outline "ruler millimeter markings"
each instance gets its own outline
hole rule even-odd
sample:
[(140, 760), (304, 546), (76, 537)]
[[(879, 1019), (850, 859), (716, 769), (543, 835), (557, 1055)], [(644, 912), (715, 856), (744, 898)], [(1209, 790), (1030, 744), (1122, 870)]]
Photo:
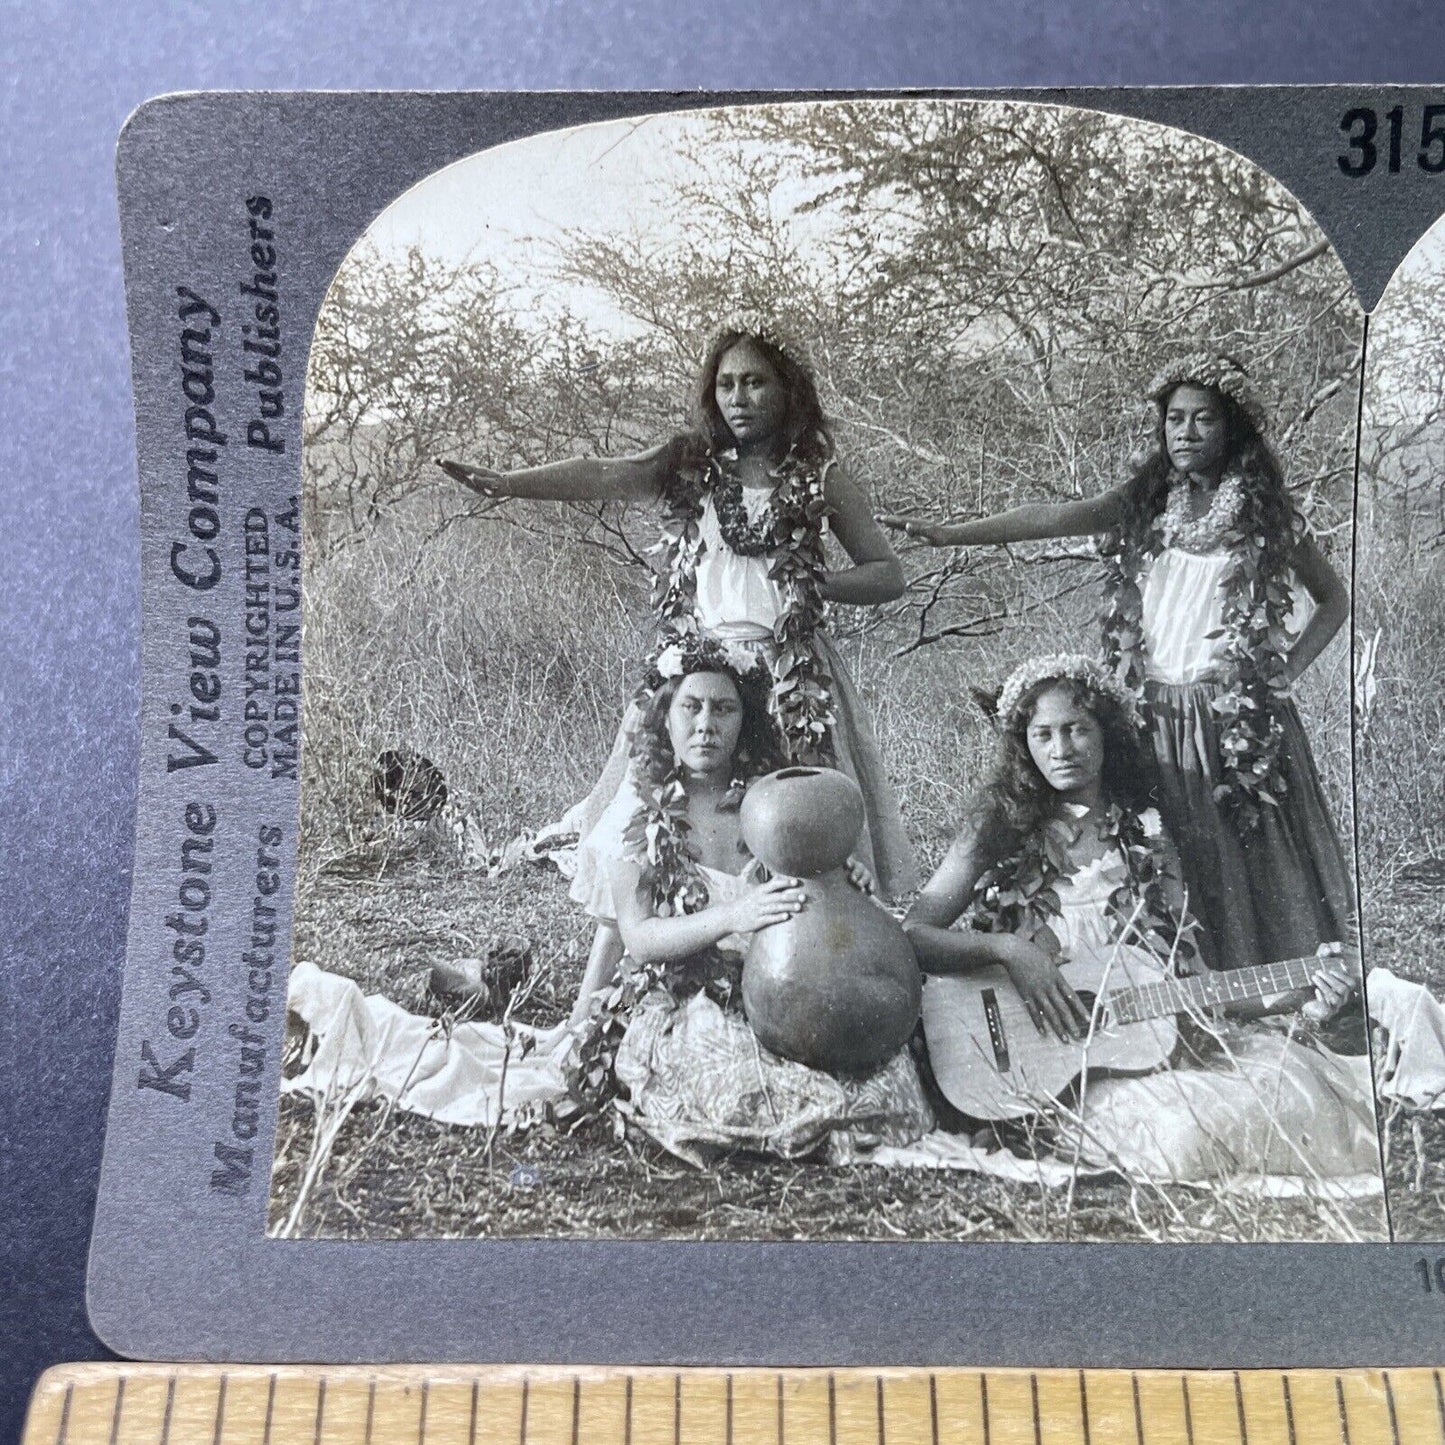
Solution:
[(952, 1445), (1092, 1445), (1103, 1441), (1145, 1445), (1445, 1445), (1445, 1387), (1437, 1370), (1184, 1370), (764, 1369), (515, 1366), (275, 1367), (106, 1363), (59, 1366), (42, 1377), (31, 1402), (23, 1445), (533, 1445)]

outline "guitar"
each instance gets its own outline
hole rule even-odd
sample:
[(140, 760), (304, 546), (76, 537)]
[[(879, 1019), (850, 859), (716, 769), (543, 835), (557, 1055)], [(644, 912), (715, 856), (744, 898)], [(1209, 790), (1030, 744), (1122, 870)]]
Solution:
[(1123, 944), (1097, 950), (1080, 950), (1059, 970), (1092, 1015), (1089, 1038), (1062, 1042), (1051, 1030), (1041, 1035), (1004, 967), (995, 966), (966, 975), (927, 976), (923, 991), (922, 1020), (933, 1071), (945, 1098), (964, 1113), (986, 1121), (1019, 1118), (1038, 1112), (1090, 1069), (1145, 1074), (1168, 1062), (1178, 1040), (1178, 1014), (1214, 1012), (1226, 1004), (1252, 1001), (1309, 987), (1321, 961), (1315, 955), (1236, 970), (1178, 978), (1169, 975), (1146, 950)]

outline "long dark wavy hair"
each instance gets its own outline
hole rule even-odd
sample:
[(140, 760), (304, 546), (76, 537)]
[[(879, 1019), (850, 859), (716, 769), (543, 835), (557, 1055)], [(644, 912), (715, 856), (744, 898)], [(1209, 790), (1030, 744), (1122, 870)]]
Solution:
[(993, 764), (969, 811), (975, 818), (992, 817), (1002, 820), (1017, 847), (1055, 815), (1057, 794), (1041, 774), (1030, 753), (1026, 734), (1039, 699), (1046, 693), (1059, 688), (1098, 722), (1104, 739), (1101, 786), (1105, 802), (1135, 814), (1157, 805), (1157, 772), (1152, 749), (1146, 747), (1140, 731), (1119, 701), (1074, 678), (1043, 678), (1024, 693), (1008, 719), (1003, 719)]
[(742, 329), (728, 328), (717, 334), (708, 350), (699, 377), (694, 402), (699, 438), (710, 452), (730, 449), (736, 440), (718, 408), (715, 392), (718, 371), (723, 356), (739, 343), (747, 342), (759, 352), (782, 383), (787, 397), (787, 408), (780, 431), (777, 461), (792, 448), (805, 461), (822, 462), (833, 454), (832, 440), (810, 368), (772, 340)]
[(1297, 535), (1297, 513), (1285, 484), (1282, 469), (1253, 417), (1235, 399), (1217, 387), (1185, 377), (1155, 399), (1155, 441), (1148, 455), (1133, 471), (1124, 487), (1124, 515), (1120, 539), (1126, 548), (1136, 551), (1145, 548), (1156, 519), (1164, 510), (1174, 469), (1168, 456), (1165, 434), (1165, 419), (1170, 398), (1184, 385), (1208, 392), (1222, 410), (1226, 428), (1225, 474), (1238, 473), (1244, 481), (1244, 504), (1239, 523), (1240, 532), (1265, 538), (1265, 565), (1271, 576), (1280, 575), (1293, 553)]
[[(721, 665), (693, 669), (679, 676), (664, 679), (645, 701), (631, 747), (631, 766), (635, 778), (645, 792), (665, 784), (678, 771), (667, 723), (669, 711), (684, 677), (708, 672), (727, 677), (735, 686), (743, 709), (737, 747), (732, 762), (732, 780), (745, 783), (784, 766), (786, 761), (770, 711), (768, 685)], [(741, 789), (736, 796), (727, 798), (725, 806), (740, 806)]]

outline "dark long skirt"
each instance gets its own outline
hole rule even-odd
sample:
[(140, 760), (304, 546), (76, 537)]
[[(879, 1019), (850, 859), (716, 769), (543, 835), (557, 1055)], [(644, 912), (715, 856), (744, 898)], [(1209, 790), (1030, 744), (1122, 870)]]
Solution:
[(1320, 944), (1348, 939), (1354, 912), (1351, 871), (1293, 702), (1281, 706), (1283, 735), (1280, 759), (1287, 785), (1285, 800), (1245, 836), (1226, 808), (1214, 801), (1214, 788), (1221, 782), (1220, 721), (1210, 704), (1224, 689), (1221, 684), (1168, 685), (1150, 682), (1145, 693), (1146, 716), (1161, 775), (1161, 815), (1179, 851), (1190, 907), (1202, 927), (1201, 951), (1208, 966), (1227, 970), (1312, 954)]

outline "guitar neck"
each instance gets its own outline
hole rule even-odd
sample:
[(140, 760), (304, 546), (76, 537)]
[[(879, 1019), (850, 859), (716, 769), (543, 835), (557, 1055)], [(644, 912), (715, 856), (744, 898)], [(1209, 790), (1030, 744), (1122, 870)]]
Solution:
[(1235, 970), (1221, 971), (1177, 979), (1167, 979), (1122, 990), (1110, 996), (1109, 1005), (1114, 1018), (1121, 1023), (1141, 1022), (1193, 1010), (1208, 1012), (1226, 1004), (1248, 1002), (1309, 987), (1320, 960), (1312, 955)]

